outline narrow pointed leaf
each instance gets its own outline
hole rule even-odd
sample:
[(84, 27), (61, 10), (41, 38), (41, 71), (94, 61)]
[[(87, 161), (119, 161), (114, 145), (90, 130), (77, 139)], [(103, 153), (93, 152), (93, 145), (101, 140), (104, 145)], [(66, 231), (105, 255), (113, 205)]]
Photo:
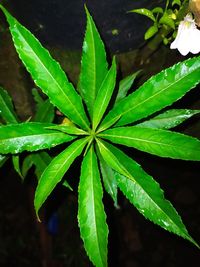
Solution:
[(121, 80), (119, 84), (119, 88), (118, 93), (116, 97), (115, 104), (124, 98), (125, 98), (129, 90), (133, 84), (136, 78), (141, 71), (138, 71), (126, 77), (122, 80)]
[(105, 77), (98, 92), (96, 99), (94, 103), (93, 116), (93, 129), (95, 130), (98, 125), (100, 122), (106, 110), (111, 98), (113, 91), (115, 87), (116, 79), (116, 63), (115, 58), (114, 58), (110, 69)]
[(139, 13), (137, 14), (143, 15), (149, 18), (153, 21), (155, 22), (156, 20), (154, 16), (154, 15), (151, 10), (145, 8), (141, 8), (139, 9), (135, 9), (128, 11), (134, 13)]
[(27, 69), (30, 73), (36, 85), (41, 88), (44, 93), (47, 94), (50, 100), (57, 108), (74, 122), (85, 129), (89, 129), (88, 128), (89, 123), (87, 118), (83, 107), (81, 98), (75, 90), (73, 86), (68, 80), (64, 72), (61, 68), (59, 64), (51, 57), (49, 53), (29, 31), (19, 23), (16, 19), (11, 16), (7, 10), (0, 5), (0, 7), (4, 13), (6, 17), (10, 27), (10, 29), (15, 47), (22, 61)]
[(19, 153), (25, 150), (30, 151), (34, 151), (47, 148), (53, 147), (60, 144), (73, 140), (75, 137), (68, 135), (58, 131), (44, 129), (52, 124), (40, 123), (29, 122), (27, 123), (13, 124), (0, 127), (0, 153), (2, 154), (15, 153)]
[(8, 157), (3, 155), (0, 155), (0, 168), (3, 166), (6, 161), (7, 161)]
[(42, 174), (47, 167), (50, 163), (52, 159), (47, 152), (43, 151), (35, 153), (34, 153), (30, 156), (32, 156), (32, 161), (35, 166), (35, 173), (37, 177), (38, 181), (39, 180)]
[(0, 89), (0, 115), (6, 123), (17, 123), (18, 121), (18, 119), (14, 110), (13, 103), (12, 105), (12, 100), (6, 90), (4, 90), (1, 86)]
[(198, 139), (182, 134), (165, 130), (149, 128), (145, 128), (134, 126), (130, 127), (123, 127), (111, 129), (103, 132), (100, 136), (115, 143), (135, 148), (142, 151), (162, 157), (167, 157), (177, 159), (187, 160), (191, 160), (200, 161), (200, 142)]
[(23, 176), (21, 171), (19, 159), (19, 155), (13, 155), (12, 158), (13, 165), (15, 170), (22, 179), (23, 181)]
[(138, 127), (155, 128), (160, 129), (169, 129), (177, 126), (193, 116), (200, 113), (200, 110), (180, 109), (171, 109), (152, 118), (141, 123), (137, 124), (137, 128)]
[(109, 195), (110, 195), (113, 200), (115, 207), (118, 208), (117, 194), (118, 192), (117, 183), (115, 175), (115, 173), (112, 168), (109, 167), (102, 157), (100, 159), (100, 164), (101, 172), (105, 189)]
[(116, 105), (108, 114), (102, 122), (100, 130), (106, 129), (111, 125), (115, 118), (120, 117), (116, 125), (120, 126), (132, 123), (148, 116), (170, 105), (185, 95), (189, 91), (197, 85), (200, 81), (200, 57), (196, 57), (177, 64), (153, 76), (134, 92), (125, 98)]
[(64, 175), (67, 171), (75, 159), (82, 153), (83, 149), (87, 142), (87, 138), (85, 138), (76, 141), (66, 148), (66, 149), (53, 159), (43, 173), (39, 181), (38, 185), (36, 189), (34, 202), (35, 210), (38, 217), (38, 212), (40, 208), (47, 198), (51, 193), (56, 186), (62, 179)]
[(50, 122), (51, 123), (53, 121), (54, 117), (54, 107), (49, 100), (48, 98), (47, 100), (43, 101), (43, 103), (39, 105), (33, 120), (36, 122), (46, 122), (46, 123)]
[(104, 45), (97, 30), (94, 22), (87, 9), (86, 8), (87, 21), (86, 32), (84, 40), (83, 47), (81, 66), (81, 70), (79, 84), (79, 89), (82, 96), (87, 106), (89, 113), (92, 119), (93, 108), (95, 100), (99, 89), (107, 73), (107, 66), (106, 55)]
[(79, 187), (79, 199), (78, 218), (81, 235), (82, 239), (83, 239), (85, 248), (88, 255), (93, 264), (97, 267), (107, 267), (107, 252), (108, 232), (108, 228), (106, 222), (106, 217), (102, 201), (103, 196), (103, 192), (98, 167), (97, 159), (92, 146), (84, 158), (82, 165), (81, 172)]
[(78, 128), (74, 126), (68, 125), (70, 126), (67, 126), (62, 124), (60, 125), (56, 125), (48, 127), (46, 128), (48, 129), (57, 130), (64, 133), (75, 135), (87, 135), (88, 133), (84, 131), (83, 130)]
[(142, 169), (140, 165), (126, 155), (121, 151), (115, 147), (107, 143), (103, 142), (98, 142), (99, 148), (102, 155), (107, 163), (112, 168), (116, 171), (116, 178), (120, 189), (129, 200), (138, 210), (142, 214), (148, 219), (165, 229), (186, 239), (198, 246), (196, 243), (188, 233), (180, 217), (169, 201), (164, 198), (163, 192), (160, 188), (159, 184), (149, 175)]
[(30, 155), (26, 156), (22, 163), (21, 171), (22, 173), (22, 175), (25, 179), (29, 171), (32, 167), (34, 164), (32, 158), (32, 154), (28, 154)]

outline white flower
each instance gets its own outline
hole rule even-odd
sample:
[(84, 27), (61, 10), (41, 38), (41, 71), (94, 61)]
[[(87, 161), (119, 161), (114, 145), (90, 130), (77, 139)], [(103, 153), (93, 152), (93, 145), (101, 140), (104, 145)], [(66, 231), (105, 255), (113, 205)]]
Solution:
[(200, 52), (200, 30), (198, 30), (194, 20), (191, 14), (187, 14), (184, 19), (184, 20), (180, 22), (178, 29), (178, 32), (176, 38), (171, 44), (170, 48), (173, 49), (178, 49), (179, 52), (184, 56), (188, 54), (190, 52), (194, 54), (196, 54)]

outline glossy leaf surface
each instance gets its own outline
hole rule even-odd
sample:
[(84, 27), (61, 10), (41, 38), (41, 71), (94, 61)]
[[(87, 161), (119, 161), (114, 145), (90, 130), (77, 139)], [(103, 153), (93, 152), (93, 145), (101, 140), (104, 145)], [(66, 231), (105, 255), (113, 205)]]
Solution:
[(19, 153), (25, 150), (30, 151), (34, 151), (47, 148), (53, 147), (60, 144), (71, 141), (75, 138), (73, 137), (58, 131), (44, 129), (52, 124), (38, 123), (27, 123), (13, 124), (6, 126), (0, 126), (0, 154), (15, 153)]
[(106, 217), (103, 206), (102, 200), (103, 196), (103, 192), (98, 167), (97, 159), (92, 146), (84, 158), (81, 169), (81, 174), (79, 186), (79, 199), (78, 218), (81, 235), (82, 239), (83, 239), (85, 248), (90, 259), (95, 266), (100, 267), (107, 267), (107, 252), (108, 232), (108, 228), (106, 222)]
[(78, 128), (74, 126), (68, 125), (70, 126), (67, 126), (62, 124), (60, 125), (56, 125), (48, 127), (46, 128), (48, 129), (57, 130), (64, 133), (75, 135), (87, 135), (88, 133), (84, 131), (83, 130)]
[(79, 84), (79, 88), (80, 92), (84, 99), (91, 117), (92, 118), (93, 109), (95, 100), (98, 92), (105, 77), (107, 73), (107, 68), (108, 68), (106, 59), (106, 55), (104, 45), (100, 37), (93, 20), (86, 8), (87, 20), (86, 32), (84, 40), (82, 53), (81, 70)]
[(138, 71), (126, 77), (120, 81), (119, 85), (119, 89), (116, 97), (115, 104), (125, 97), (126, 97), (127, 94), (129, 90), (133, 84), (136, 78), (141, 71)]
[(40, 208), (50, 194), (58, 183), (61, 181), (64, 175), (71, 165), (76, 158), (82, 153), (83, 149), (89, 139), (85, 138), (75, 141), (57, 156), (53, 159), (43, 173), (39, 181), (35, 194), (34, 204), (37, 216), (38, 216), (38, 212)]
[(162, 129), (169, 129), (177, 126), (193, 116), (200, 113), (200, 111), (199, 110), (179, 109), (171, 109), (154, 117), (149, 120), (143, 122), (139, 124), (137, 124), (137, 127), (144, 127)]
[(142, 8), (138, 9), (135, 9), (128, 12), (132, 12), (140, 14), (145, 16), (149, 18), (153, 21), (155, 22), (156, 20), (153, 13), (148, 9)]
[(113, 124), (114, 119), (120, 116), (120, 118), (116, 125), (120, 126), (132, 123), (139, 120), (144, 118), (158, 111), (171, 104), (185, 95), (189, 91), (197, 85), (200, 81), (200, 57), (196, 57), (177, 64), (163, 71), (152, 77), (141, 86), (141, 87), (118, 103), (108, 114), (103, 121), (101, 125), (102, 130), (108, 127)]
[(23, 175), (22, 175), (20, 166), (19, 155), (13, 155), (12, 158), (13, 165), (15, 170), (22, 179), (23, 179)]
[(94, 131), (100, 122), (106, 110), (111, 98), (115, 87), (116, 77), (116, 62), (114, 57), (112, 64), (112, 65), (101, 85), (97, 94), (96, 99), (94, 103), (93, 114), (93, 129)]
[(14, 110), (13, 103), (12, 105), (12, 100), (6, 90), (4, 90), (1, 86), (0, 89), (0, 115), (6, 123), (17, 123), (18, 121), (18, 119)]
[(100, 159), (100, 167), (102, 176), (105, 189), (109, 195), (110, 195), (113, 200), (114, 204), (116, 208), (118, 207), (117, 196), (118, 190), (117, 185), (117, 181), (115, 176), (116, 174), (113, 170), (113, 169), (109, 167), (102, 157)]
[(132, 127), (121, 127), (108, 130), (102, 133), (100, 136), (111, 141), (115, 143), (120, 144), (131, 147), (133, 147), (139, 150), (162, 157), (167, 157), (176, 159), (189, 160), (193, 160), (200, 161), (200, 142), (198, 139), (185, 135), (178, 133), (165, 130), (149, 128), (145, 128), (134, 126)]
[(195, 241), (191, 238), (186, 229), (181, 219), (178, 214), (169, 201), (164, 198), (164, 195), (157, 182), (141, 168), (141, 166), (134, 161), (121, 151), (115, 147), (107, 143), (98, 142), (98, 144), (102, 155), (107, 163), (112, 168), (117, 171), (116, 176), (117, 181), (119, 187), (124, 194), (129, 200), (145, 217), (161, 227), (182, 237), (189, 240), (193, 243), (198, 246)]
[(81, 99), (71, 83), (69, 83), (65, 74), (58, 63), (51, 57), (49, 53), (31, 33), (24, 27), (14, 18), (0, 5), (0, 7), (4, 13), (6, 17), (10, 27), (10, 29), (15, 47), (22, 61), (27, 69), (30, 73), (33, 79), (37, 86), (41, 88), (44, 93), (47, 94), (50, 100), (57, 108), (74, 122), (85, 129), (89, 129), (88, 128), (89, 123), (84, 110)]

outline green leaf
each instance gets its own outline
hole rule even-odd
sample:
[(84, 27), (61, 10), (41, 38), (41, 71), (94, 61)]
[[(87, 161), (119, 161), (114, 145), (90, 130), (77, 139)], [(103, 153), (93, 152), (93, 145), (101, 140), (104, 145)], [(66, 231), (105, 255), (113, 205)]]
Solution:
[(30, 151), (34, 151), (47, 148), (53, 147), (60, 144), (73, 140), (75, 137), (68, 135), (58, 131), (48, 130), (44, 128), (52, 125), (53, 124), (28, 122), (28, 123), (13, 124), (0, 127), (0, 154), (15, 153), (19, 153), (25, 150)]
[[(100, 155), (100, 164), (101, 172), (105, 189), (109, 195), (110, 195), (114, 202), (114, 205), (117, 209), (119, 206), (118, 207), (117, 195), (118, 191), (117, 189), (117, 185), (116, 176), (115, 178), (116, 173), (111, 169)], [(99, 155), (98, 156), (99, 158)]]
[(153, 76), (134, 92), (125, 98), (116, 105), (108, 114), (103, 121), (99, 130), (99, 131), (107, 128), (111, 126), (117, 117), (120, 118), (116, 125), (120, 126), (134, 122), (144, 118), (170, 105), (185, 95), (189, 91), (197, 85), (200, 81), (200, 57), (190, 59), (186, 60), (158, 73), (157, 75)]
[(163, 191), (160, 188), (158, 183), (149, 175), (142, 169), (140, 165), (126, 155), (121, 151), (115, 147), (107, 143), (98, 141), (98, 145), (101, 153), (107, 163), (112, 168), (116, 171), (116, 178), (120, 189), (129, 200), (138, 210), (142, 214), (148, 219), (165, 229), (178, 235), (188, 240), (197, 246), (198, 246), (196, 242), (191, 238), (186, 229), (181, 219), (178, 214), (169, 201), (167, 201), (164, 197)]
[(107, 267), (107, 252), (108, 232), (108, 228), (106, 222), (106, 215), (104, 211), (103, 202), (102, 204), (103, 193), (98, 166), (97, 159), (92, 146), (84, 158), (81, 169), (81, 174), (79, 186), (79, 196), (78, 201), (79, 205), (78, 212), (78, 218), (81, 235), (82, 239), (83, 239), (85, 248), (88, 255), (93, 264), (97, 267)]
[(142, 15), (143, 15), (149, 18), (153, 21), (155, 22), (156, 20), (153, 13), (151, 13), (153, 12), (145, 8), (141, 8), (139, 9), (135, 9), (128, 11), (131, 12), (136, 13)]
[(198, 139), (182, 134), (165, 130), (149, 128), (142, 128), (135, 126), (130, 127), (123, 127), (111, 129), (106, 131), (99, 135), (99, 136), (111, 141), (114, 143), (121, 144), (129, 147), (133, 147), (139, 150), (162, 157), (167, 157), (177, 159), (187, 160), (191, 160), (200, 161), (200, 142)]
[(88, 138), (86, 138), (75, 141), (57, 156), (52, 160), (48, 166), (44, 171), (39, 181), (35, 194), (34, 204), (37, 217), (38, 217), (38, 212), (40, 208), (47, 198), (51, 193), (56, 186), (62, 179), (64, 175), (67, 171), (75, 159), (81, 154), (84, 147), (88, 141)]
[(149, 29), (145, 32), (144, 39), (147, 40), (154, 36), (158, 31), (158, 27), (155, 23), (153, 26), (149, 27)]
[(162, 14), (163, 12), (163, 8), (159, 7), (156, 7), (152, 9), (152, 13), (158, 13)]
[(26, 156), (22, 163), (21, 172), (23, 177), (26, 177), (28, 173), (29, 169), (30, 170), (34, 163), (33, 162), (32, 158), (32, 154), (28, 154), (30, 155)]
[(47, 152), (43, 151), (35, 153), (32, 153), (31, 157), (32, 155), (32, 161), (35, 166), (35, 173), (37, 177), (38, 181), (39, 180), (42, 174), (47, 167), (50, 163), (52, 159)]
[(18, 121), (18, 119), (14, 110), (13, 103), (12, 105), (12, 100), (9, 95), (8, 92), (1, 87), (0, 88), (0, 115), (6, 123), (17, 123)]
[(177, 126), (193, 116), (200, 113), (200, 110), (180, 109), (170, 109), (172, 110), (168, 110), (150, 119), (136, 125), (138, 127), (154, 128), (161, 129), (169, 129)]
[(33, 120), (36, 122), (44, 122), (48, 123), (49, 122), (51, 123), (53, 121), (54, 117), (54, 107), (48, 99), (44, 101), (43, 102), (43, 103), (39, 105)]
[(83, 130), (71, 125), (67, 126), (69, 125), (60, 124), (62, 125), (58, 125), (47, 127), (47, 129), (57, 130), (64, 133), (75, 135), (87, 135), (88, 133), (84, 131)]
[(141, 71), (140, 70), (136, 72), (135, 72), (132, 74), (126, 77), (122, 80), (121, 80), (119, 84), (119, 88), (118, 93), (116, 97), (115, 104), (125, 97), (126, 97), (126, 96), (128, 92), (135, 80), (138, 75)]
[(39, 109), (40, 105), (42, 105), (44, 101), (39, 92), (38, 89), (34, 88), (32, 90), (32, 94), (36, 103), (36, 108)]
[(179, 0), (173, 0), (172, 2), (172, 6), (176, 5), (181, 6), (181, 1)]
[(97, 95), (96, 99), (94, 103), (93, 116), (93, 130), (96, 130), (96, 128), (100, 122), (106, 110), (112, 96), (113, 91), (114, 91), (116, 80), (116, 62), (114, 57), (111, 67), (102, 83)]
[(13, 165), (15, 170), (22, 179), (23, 180), (24, 179), (20, 168), (19, 155), (13, 155), (12, 158)]
[(72, 84), (68, 80), (64, 72), (61, 68), (59, 64), (51, 57), (49, 53), (29, 31), (19, 23), (16, 19), (12, 17), (4, 7), (0, 5), (0, 7), (4, 13), (6, 17), (9, 24), (14, 44), (19, 56), (27, 69), (30, 73), (36, 85), (41, 88), (44, 93), (47, 94), (51, 102), (64, 114), (72, 120), (72, 121), (85, 129), (89, 129), (89, 123), (84, 110), (81, 98), (75, 90)]
[(107, 67), (106, 55), (104, 45), (97, 30), (94, 22), (86, 7), (87, 22), (86, 31), (83, 47), (81, 66), (81, 70), (79, 84), (79, 89), (82, 96), (86, 104), (91, 118), (93, 113), (94, 104), (97, 94), (106, 75), (108, 66)]
[(3, 155), (0, 155), (0, 168), (3, 166), (6, 161), (7, 161), (8, 157)]
[(173, 19), (171, 18), (169, 14), (166, 13), (165, 12), (161, 18), (160, 17), (159, 24), (163, 24), (168, 26), (173, 29), (175, 29), (175, 23)]

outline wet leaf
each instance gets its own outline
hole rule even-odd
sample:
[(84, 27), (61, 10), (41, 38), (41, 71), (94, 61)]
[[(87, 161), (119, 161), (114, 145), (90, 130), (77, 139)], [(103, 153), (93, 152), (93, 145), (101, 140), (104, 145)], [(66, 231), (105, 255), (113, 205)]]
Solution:
[(68, 135), (58, 131), (48, 130), (44, 128), (52, 125), (53, 124), (42, 123), (38, 123), (30, 122), (28, 123), (13, 124), (0, 127), (0, 153), (3, 154), (14, 153), (19, 153), (25, 150), (30, 151), (34, 151), (52, 147), (73, 140), (75, 137)]
[(169, 201), (164, 198), (164, 195), (157, 182), (141, 168), (141, 166), (121, 151), (115, 147), (108, 143), (99, 141), (98, 145), (102, 156), (109, 166), (116, 171), (116, 178), (120, 189), (129, 200), (138, 210), (142, 214), (148, 219), (165, 229), (184, 238), (188, 240), (198, 247), (197, 243), (196, 243), (188, 233), (180, 217)]
[(81, 174), (79, 186), (79, 199), (78, 218), (81, 235), (82, 239), (83, 239), (85, 248), (88, 255), (93, 264), (98, 267), (107, 267), (107, 252), (108, 232), (108, 228), (106, 222), (106, 217), (102, 201), (103, 196), (103, 192), (101, 183), (97, 160), (93, 147), (91, 147), (84, 158), (81, 169)]
[(145, 128), (134, 126), (131, 127), (121, 127), (108, 130), (99, 135), (101, 137), (111, 141), (114, 143), (121, 144), (126, 146), (135, 148), (142, 151), (162, 157), (167, 157), (177, 159), (187, 160), (191, 160), (200, 161), (200, 142), (198, 139), (182, 134), (165, 130), (149, 128)]

